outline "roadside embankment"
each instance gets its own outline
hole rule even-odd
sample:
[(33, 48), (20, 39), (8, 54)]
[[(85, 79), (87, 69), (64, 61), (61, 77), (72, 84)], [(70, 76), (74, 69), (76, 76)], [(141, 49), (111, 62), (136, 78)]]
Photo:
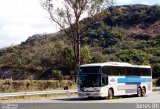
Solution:
[(4, 93), (19, 92), (35, 91), (49, 90), (62, 89), (63, 89), (67, 87), (67, 89), (75, 89), (76, 85), (75, 82), (74, 82), (70, 80), (61, 80), (63, 81), (55, 80), (12, 80), (8, 79), (6, 80), (0, 80), (0, 93)]

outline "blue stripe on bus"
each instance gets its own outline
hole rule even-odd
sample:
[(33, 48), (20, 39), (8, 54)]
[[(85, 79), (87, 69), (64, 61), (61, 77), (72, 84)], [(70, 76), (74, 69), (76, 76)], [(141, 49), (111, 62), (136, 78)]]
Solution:
[(136, 82), (134, 83), (141, 82), (151, 82), (153, 80), (150, 78), (118, 78), (117, 82), (120, 83), (127, 83)]

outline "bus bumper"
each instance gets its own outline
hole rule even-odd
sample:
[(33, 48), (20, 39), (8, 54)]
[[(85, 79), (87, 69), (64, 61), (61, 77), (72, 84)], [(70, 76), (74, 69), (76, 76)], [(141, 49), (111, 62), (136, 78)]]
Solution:
[(81, 97), (106, 97), (101, 94), (103, 93), (95, 92), (78, 92), (78, 96)]

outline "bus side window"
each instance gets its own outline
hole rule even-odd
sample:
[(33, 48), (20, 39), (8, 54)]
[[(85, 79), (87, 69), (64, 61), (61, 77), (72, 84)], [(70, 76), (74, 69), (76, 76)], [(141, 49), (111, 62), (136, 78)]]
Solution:
[(105, 66), (102, 67), (102, 72), (103, 74), (107, 74), (108, 72), (107, 71), (107, 67)]
[(124, 68), (123, 67), (119, 67), (118, 71), (118, 75), (121, 76), (123, 76), (123, 70)]
[(123, 67), (122, 76), (126, 76), (126, 69), (124, 68)]
[(108, 84), (108, 77), (105, 75), (103, 75), (102, 78), (102, 86), (104, 86)]

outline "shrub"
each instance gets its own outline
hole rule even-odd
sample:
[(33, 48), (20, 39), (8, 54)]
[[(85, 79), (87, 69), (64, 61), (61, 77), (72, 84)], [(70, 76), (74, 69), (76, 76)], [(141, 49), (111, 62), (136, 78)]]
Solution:
[(160, 77), (159, 77), (156, 82), (156, 86), (160, 86)]
[(56, 79), (61, 80), (63, 79), (63, 75), (61, 71), (59, 70), (52, 70), (52, 74), (54, 75)]

